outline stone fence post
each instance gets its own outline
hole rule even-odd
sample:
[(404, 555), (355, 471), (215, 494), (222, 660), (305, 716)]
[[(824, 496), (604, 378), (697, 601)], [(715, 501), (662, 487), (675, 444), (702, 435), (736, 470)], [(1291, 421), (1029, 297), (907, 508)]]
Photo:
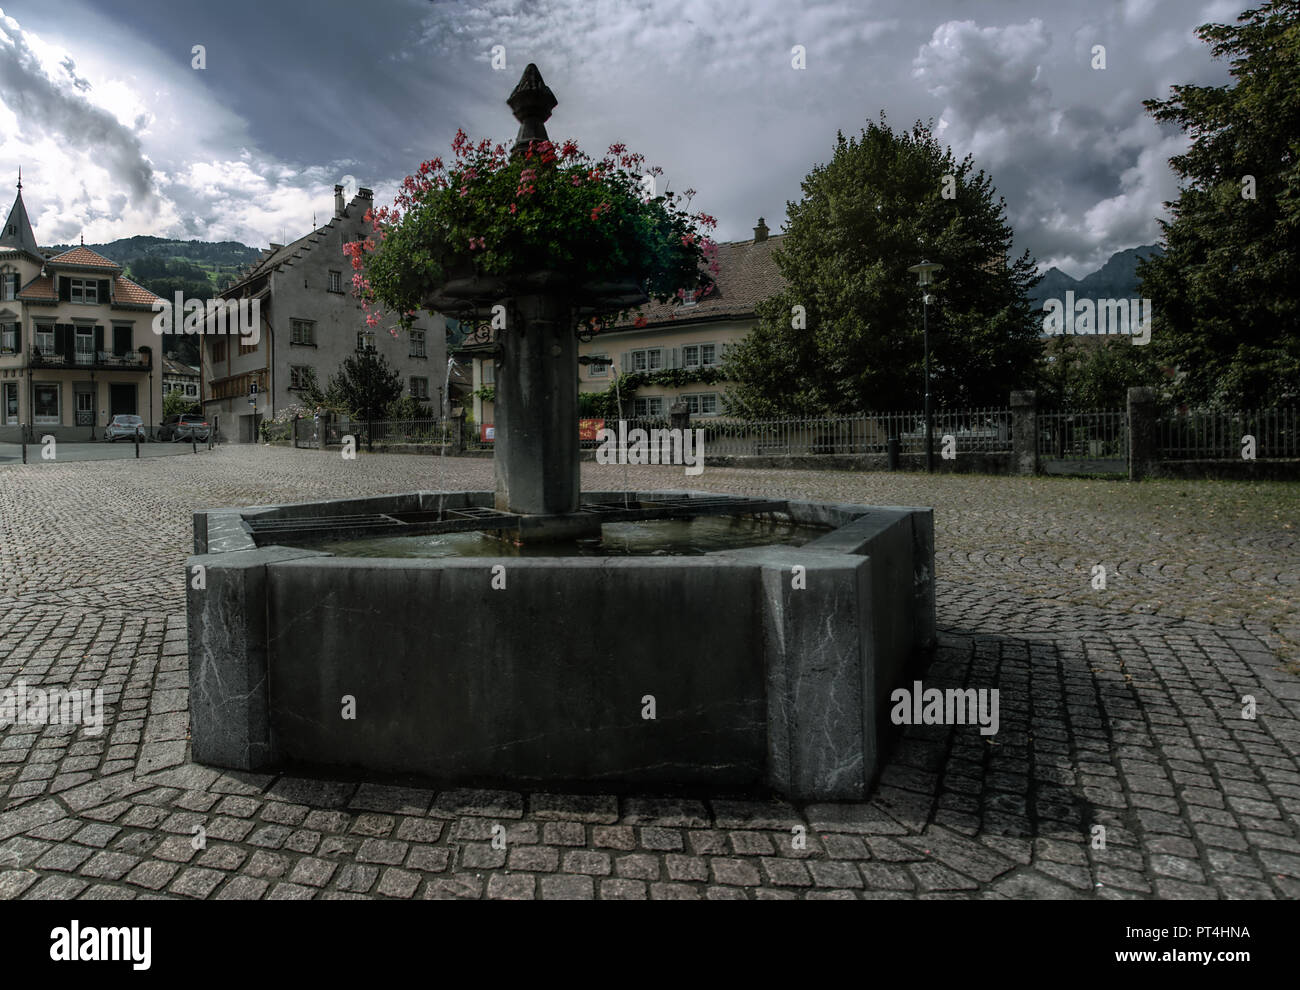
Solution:
[(1127, 412), (1129, 435), (1129, 478), (1133, 481), (1141, 480), (1150, 474), (1152, 465), (1156, 458), (1156, 394), (1154, 389), (1149, 387), (1134, 387), (1127, 390)]
[(459, 455), (464, 449), (465, 412), (463, 408), (461, 412), (450, 419), (451, 438), (450, 445), (450, 454)]
[(1036, 475), (1039, 470), (1038, 447), (1038, 429), (1036, 392), (1032, 390), (1010, 392), (1012, 444), (1012, 473), (1019, 475)]

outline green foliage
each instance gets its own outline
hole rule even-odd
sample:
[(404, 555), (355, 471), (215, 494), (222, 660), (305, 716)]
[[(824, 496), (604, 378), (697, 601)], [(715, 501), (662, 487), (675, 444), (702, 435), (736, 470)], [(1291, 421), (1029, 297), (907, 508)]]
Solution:
[(186, 414), (197, 414), (201, 412), (200, 403), (187, 397), (179, 390), (173, 390), (165, 394), (163, 401), (163, 417)]
[(1046, 347), (1045, 369), (1039, 387), (1039, 403), (1044, 408), (1069, 409), (1126, 409), (1128, 388), (1141, 386), (1164, 388), (1166, 381), (1150, 345), (1134, 345), (1126, 338), (1063, 336), (1051, 338)]
[[(761, 324), (723, 358), (727, 377), (734, 383), (727, 398), (730, 412), (755, 417), (920, 407), (923, 395), (922, 298), (910, 266), (924, 259), (945, 265), (931, 291), (937, 302), (929, 307), (933, 394), (936, 405), (956, 407), (1005, 403), (1008, 390), (1031, 383), (1040, 349), (1038, 320), (1025, 295), (1037, 278), (1028, 251), (1013, 262), (1006, 261), (1014, 236), (990, 179), (967, 158), (959, 163), (919, 121), (910, 132), (892, 132), (883, 116), (852, 140), (839, 133), (831, 163), (816, 166), (802, 183), (803, 200), (788, 204), (787, 236), (774, 255), (788, 288), (757, 306)], [(806, 308), (806, 329), (792, 326), (795, 306)], [(951, 175), (954, 198), (944, 199), (945, 177)]]
[(352, 416), (368, 420), (379, 418), (390, 404), (401, 398), (403, 390), (399, 373), (390, 367), (382, 354), (372, 349), (367, 349), (345, 359), (338, 373), (331, 377), (325, 398), (334, 400)]
[(482, 402), (489, 403), (495, 402), (495, 387), (491, 385), (483, 385), (473, 393), (480, 398)]
[(439, 418), (441, 414), (431, 406), (421, 403), (413, 397), (408, 395), (389, 403), (384, 412), (384, 418), (388, 420), (418, 420)]
[(720, 367), (711, 366), (689, 369), (666, 369), (650, 372), (633, 372), (616, 376), (606, 390), (599, 392), (579, 392), (579, 413), (582, 418), (617, 418), (620, 414), (618, 401), (621, 396), (625, 410), (638, 389), (648, 386), (671, 387), (682, 387), (693, 384), (713, 384), (726, 379)]
[[(1300, 190), (1300, 0), (1272, 0), (1240, 15), (1236, 25), (1203, 24), (1196, 32), (1217, 58), (1229, 57), (1234, 84), (1216, 87), (1177, 85), (1168, 100), (1148, 100), (1144, 104), (1157, 121), (1178, 125), (1192, 137), (1190, 150), (1169, 160), (1181, 183), (1179, 199), (1169, 204), (1173, 220), (1162, 223), (1166, 253), (1139, 266), (1143, 294), (1153, 301), (1155, 312), (1152, 345), (1159, 357), (1180, 371), (1175, 393), (1183, 403), (1253, 406), (1295, 403), (1300, 392)], [(1254, 177), (1255, 197), (1245, 195), (1245, 176)]]

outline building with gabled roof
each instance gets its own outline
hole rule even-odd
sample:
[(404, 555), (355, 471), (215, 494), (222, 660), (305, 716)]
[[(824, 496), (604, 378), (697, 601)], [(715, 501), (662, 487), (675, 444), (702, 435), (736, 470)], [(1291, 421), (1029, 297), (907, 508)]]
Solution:
[(140, 415), (150, 435), (162, 416), (161, 374), (154, 361), (153, 304), (159, 298), (124, 275), (122, 266), (82, 245), (55, 255), (40, 250), (24, 203), (20, 176), (17, 195), (0, 232), (0, 439), (38, 441), (46, 435), (59, 440), (97, 440), (113, 415)]
[(308, 402), (302, 392), (311, 373), (322, 390), (347, 358), (363, 348), (375, 348), (400, 375), (407, 395), (438, 409), (447, 375), (446, 322), (441, 316), (421, 315), (411, 330), (396, 337), (369, 329), (360, 301), (352, 293), (352, 267), (342, 245), (373, 235), (372, 225), (363, 218), (374, 202), (371, 189), (361, 188), (345, 206), (342, 186), (335, 186), (335, 218), (288, 245), (273, 243), (218, 296), (224, 300), (257, 300), (261, 322), (260, 340), (250, 345), (239, 337), (206, 332), (200, 340), (204, 414), (224, 438), (236, 442), (257, 442), (261, 423)]
[[(663, 418), (680, 398), (692, 416), (714, 416), (723, 412), (726, 384), (719, 369), (726, 349), (746, 336), (757, 324), (756, 305), (786, 287), (772, 254), (784, 241), (784, 235), (772, 236), (761, 216), (751, 240), (719, 244), (713, 290), (697, 300), (689, 298), (667, 303), (650, 302), (625, 319), (579, 343), (579, 357), (604, 359), (579, 365), (579, 390), (585, 393), (608, 390), (615, 375), (645, 374), (650, 381), (622, 393), (624, 415), (640, 418)], [(457, 353), (473, 362), (473, 415), (478, 424), (493, 423), (492, 391), (495, 386), (494, 340), (486, 327), (477, 336), (471, 335)], [(656, 372), (677, 371), (681, 385), (655, 381)]]

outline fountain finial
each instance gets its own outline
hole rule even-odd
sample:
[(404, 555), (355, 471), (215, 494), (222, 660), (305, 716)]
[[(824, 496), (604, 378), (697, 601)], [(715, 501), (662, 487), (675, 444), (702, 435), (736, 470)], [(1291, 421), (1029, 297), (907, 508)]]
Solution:
[(535, 63), (528, 63), (519, 82), (506, 101), (515, 117), (520, 123), (520, 128), (511, 153), (516, 154), (526, 149), (529, 143), (547, 141), (548, 137), (544, 124), (558, 102), (553, 93), (543, 80)]

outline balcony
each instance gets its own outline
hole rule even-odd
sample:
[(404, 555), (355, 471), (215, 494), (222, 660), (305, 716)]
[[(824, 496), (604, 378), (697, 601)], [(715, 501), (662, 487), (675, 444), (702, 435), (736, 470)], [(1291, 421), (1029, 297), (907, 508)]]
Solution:
[(133, 351), (122, 355), (116, 355), (110, 352), (101, 351), (97, 353), (77, 353), (71, 362), (62, 354), (43, 355), (33, 354), (29, 360), (29, 366), (33, 368), (54, 369), (81, 369), (103, 371), (149, 371), (152, 366), (152, 353), (148, 351), (140, 352)]

